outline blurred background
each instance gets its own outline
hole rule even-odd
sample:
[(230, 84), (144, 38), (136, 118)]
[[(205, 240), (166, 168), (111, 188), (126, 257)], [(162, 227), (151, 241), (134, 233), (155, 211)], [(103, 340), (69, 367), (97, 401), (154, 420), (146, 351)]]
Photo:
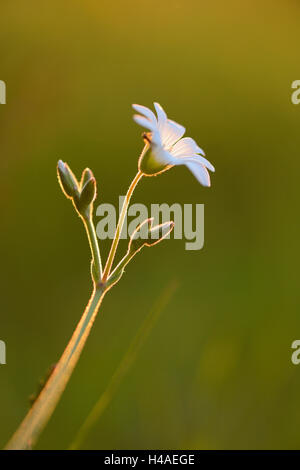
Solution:
[[(58, 360), (91, 294), (89, 249), (82, 224), (56, 182), (56, 160), (66, 160), (78, 176), (87, 165), (94, 171), (99, 187), (98, 202), (117, 204), (137, 170), (137, 158), (142, 148), (141, 129), (132, 120), (131, 103), (150, 105), (158, 100), (171, 118), (186, 126), (188, 135), (194, 137), (216, 168), (210, 189), (201, 187), (185, 167), (176, 168), (156, 178), (144, 178), (137, 188), (132, 203), (205, 203), (205, 247), (199, 251), (185, 251), (185, 240), (172, 240), (143, 251), (127, 269), (122, 281), (107, 295), (79, 363), (65, 393), (36, 448), (45, 449), (67, 449), (80, 426), (109, 381), (139, 327), (167, 284), (174, 279), (179, 286), (107, 409), (82, 446), (87, 449), (287, 449), (300, 447), (300, 367), (291, 363), (291, 343), (300, 337), (299, 236), (300, 105), (291, 104), (291, 82), (300, 78), (299, 55), (299, 28), (300, 6), (296, 0), (275, 1), (214, 1), (184, 0), (169, 2), (136, 0), (119, 2), (88, 0), (40, 2), (18, 0), (1, 4), (0, 37), (1, 61), (0, 78), (7, 84), (7, 104), (0, 107), (1, 312), (0, 339), (7, 343), (7, 365), (0, 366), (0, 445), (4, 445), (29, 408), (28, 399), (51, 364)], [(111, 242), (102, 242), (103, 254), (107, 254)], [(127, 249), (125, 240), (120, 247), (119, 256)]]

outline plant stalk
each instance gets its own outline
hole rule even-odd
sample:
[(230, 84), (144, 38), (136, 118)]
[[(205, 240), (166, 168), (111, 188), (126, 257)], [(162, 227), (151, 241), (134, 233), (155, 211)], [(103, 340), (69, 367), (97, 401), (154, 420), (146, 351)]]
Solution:
[(99, 246), (95, 229), (92, 219), (91, 214), (86, 217), (81, 215), (87, 234), (92, 255), (92, 277), (95, 284), (99, 282), (102, 276), (102, 265)]
[(162, 312), (166, 307), (172, 298), (178, 287), (178, 282), (174, 279), (166, 286), (146, 317), (142, 325), (133, 339), (126, 354), (125, 354), (118, 367), (114, 373), (106, 388), (93, 408), (77, 433), (73, 442), (69, 448), (69, 450), (79, 449), (89, 433), (96, 423), (100, 418), (113, 398), (123, 379), (130, 369), (135, 361), (142, 346), (143, 346)]
[(143, 175), (142, 171), (138, 171), (129, 188), (125, 197), (121, 211), (118, 222), (114, 239), (112, 243), (108, 258), (105, 267), (102, 279), (102, 282), (105, 283), (110, 273), (118, 245), (120, 238), (121, 233), (126, 215), (129, 203), (134, 190), (137, 184)]
[(85, 226), (92, 254), (92, 274), (94, 289), (88, 304), (65, 350), (51, 375), (31, 408), (19, 427), (5, 447), (6, 450), (14, 450), (29, 449), (33, 447), (41, 433), (51, 417), (60, 399), (77, 363), (101, 304), (105, 294), (110, 287), (106, 283), (112, 267), (131, 196), (138, 182), (144, 174), (139, 170), (127, 192), (120, 215), (115, 235), (105, 267), (103, 275), (102, 274), (102, 266), (100, 252), (91, 212), (84, 214), (80, 214)]
[(94, 290), (87, 306), (64, 352), (42, 391), (31, 408), (21, 424), (4, 449), (8, 450), (23, 450), (32, 448), (52, 415), (77, 363), (83, 348), (91, 329), (106, 291), (103, 289), (99, 288)]

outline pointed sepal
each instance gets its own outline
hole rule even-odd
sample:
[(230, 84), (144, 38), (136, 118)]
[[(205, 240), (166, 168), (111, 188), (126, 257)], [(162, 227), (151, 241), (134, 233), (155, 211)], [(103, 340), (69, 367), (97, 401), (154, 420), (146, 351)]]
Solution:
[(90, 207), (96, 197), (97, 191), (96, 183), (96, 179), (94, 177), (90, 177), (85, 183), (81, 190), (78, 198), (74, 198), (74, 202), (79, 213), (84, 214), (85, 212), (90, 210)]
[(64, 161), (59, 160), (57, 167), (57, 170), (58, 180), (62, 189), (62, 190), (66, 196), (66, 197), (71, 198), (77, 197), (79, 194), (79, 185), (77, 180), (75, 176), (70, 168), (67, 163), (63, 162)]

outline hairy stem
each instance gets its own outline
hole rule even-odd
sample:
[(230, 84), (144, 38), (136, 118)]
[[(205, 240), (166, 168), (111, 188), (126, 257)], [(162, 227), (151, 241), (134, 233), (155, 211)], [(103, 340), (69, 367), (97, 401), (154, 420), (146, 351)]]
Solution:
[(151, 331), (155, 325), (161, 313), (169, 303), (178, 287), (177, 281), (173, 280), (166, 286), (156, 302), (145, 319), (142, 325), (132, 341), (127, 352), (121, 361), (106, 388), (95, 405), (79, 430), (73, 442), (69, 448), (71, 450), (79, 449), (87, 436), (96, 423), (100, 418), (113, 398), (121, 383), (124, 377), (128, 372), (135, 361), (141, 348), (144, 344)]
[(137, 184), (143, 175), (143, 172), (138, 171), (129, 188), (127, 192), (126, 196), (124, 200), (116, 230), (114, 239), (112, 243), (108, 258), (105, 267), (102, 279), (102, 282), (105, 283), (110, 273), (118, 245), (120, 238), (121, 233), (126, 215), (129, 203), (134, 190)]
[(19, 427), (4, 449), (11, 450), (19, 450), (32, 448), (52, 415), (77, 363), (94, 321), (106, 291), (102, 289), (94, 289), (88, 304), (63, 354), (60, 359), (42, 391)]
[[(43, 389), (19, 427), (4, 449), (29, 449), (35, 444), (39, 436), (48, 422), (56, 407), (78, 361), (104, 296), (109, 288), (106, 284), (107, 279), (110, 273), (118, 245), (131, 196), (138, 182), (143, 175), (141, 171), (138, 171), (127, 192), (120, 215), (115, 235), (105, 267), (103, 275), (102, 274), (102, 266), (100, 252), (97, 238), (92, 218), (92, 211), (85, 213), (79, 212), (85, 226), (92, 254), (92, 273), (94, 288), (91, 298), (64, 352)], [(148, 148), (146, 144), (144, 151)]]
[(91, 250), (92, 256), (92, 273), (93, 281), (97, 284), (100, 280), (102, 276), (102, 265), (99, 247), (96, 233), (94, 225), (92, 220), (92, 216), (90, 215), (84, 217), (82, 216), (83, 223), (84, 223), (88, 238)]

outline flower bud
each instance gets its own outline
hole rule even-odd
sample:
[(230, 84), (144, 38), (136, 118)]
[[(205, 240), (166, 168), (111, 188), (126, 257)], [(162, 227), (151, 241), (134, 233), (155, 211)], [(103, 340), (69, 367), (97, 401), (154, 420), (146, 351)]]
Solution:
[[(147, 219), (138, 226), (133, 233), (130, 239), (128, 247), (128, 252), (133, 254), (134, 253), (138, 252), (146, 243), (149, 239), (149, 235), (151, 231), (151, 227), (153, 222), (153, 218), (148, 218), (150, 219)], [(146, 235), (142, 238), (141, 239), (141, 234)]]
[(82, 189), (83, 188), (85, 184), (90, 178), (94, 178), (94, 174), (93, 173), (89, 168), (85, 168), (85, 169), (82, 173), (80, 185)]
[(75, 207), (80, 214), (85, 217), (90, 216), (92, 205), (97, 193), (95, 178), (91, 170), (87, 168), (83, 171), (80, 183), (79, 183), (68, 165), (60, 160), (57, 166), (58, 180), (65, 195), (72, 200)]
[[(143, 223), (138, 226), (132, 235), (128, 246), (128, 250), (126, 254), (110, 276), (108, 280), (107, 287), (111, 288), (110, 287), (119, 281), (123, 274), (125, 268), (132, 258), (145, 246), (150, 247), (158, 243), (168, 236), (168, 235), (172, 230), (174, 226), (174, 222), (170, 221), (156, 226), (152, 228), (153, 218), (148, 218)], [(140, 235), (143, 235), (144, 238), (141, 238)]]
[[(157, 226), (153, 227), (152, 228), (153, 218), (149, 218), (137, 227), (132, 236), (129, 243), (128, 250), (132, 255), (138, 252), (144, 246), (150, 247), (158, 243), (168, 236), (172, 230), (174, 226), (174, 221), (169, 221)], [(143, 235), (145, 234), (144, 238), (140, 237), (142, 231), (144, 232)]]
[(59, 161), (57, 167), (57, 169), (58, 179), (61, 187), (66, 196), (67, 197), (72, 198), (76, 196), (79, 196), (79, 188), (77, 180), (73, 173), (67, 164), (60, 160)]
[(80, 193), (79, 197), (75, 198), (74, 197), (74, 202), (78, 211), (82, 214), (84, 214), (88, 209), (89, 211), (90, 206), (93, 202), (96, 196), (96, 179), (92, 176), (84, 185)]
[(173, 221), (169, 221), (162, 224), (156, 226), (151, 229), (150, 233), (151, 237), (147, 241), (145, 245), (149, 247), (154, 245), (158, 243), (164, 239), (170, 234), (174, 227), (174, 223)]

